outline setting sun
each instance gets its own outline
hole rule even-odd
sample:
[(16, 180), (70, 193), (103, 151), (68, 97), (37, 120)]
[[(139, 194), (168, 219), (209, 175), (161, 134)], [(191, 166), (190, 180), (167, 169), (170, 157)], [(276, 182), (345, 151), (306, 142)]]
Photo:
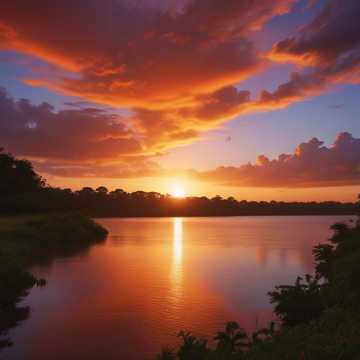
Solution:
[(172, 197), (179, 198), (185, 197), (186, 196), (186, 192), (183, 186), (177, 184), (173, 186), (170, 193)]

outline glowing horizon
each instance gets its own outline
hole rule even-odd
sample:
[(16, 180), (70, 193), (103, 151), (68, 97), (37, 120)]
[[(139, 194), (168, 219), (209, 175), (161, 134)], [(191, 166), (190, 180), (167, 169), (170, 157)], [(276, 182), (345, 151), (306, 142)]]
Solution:
[[(110, 0), (105, 5), (99, 0), (91, 0), (91, 6), (81, 2), (60, 2), (55, 14), (52, 1), (26, 1), (14, 0), (0, 5), (0, 114), (7, 114), (0, 119), (0, 146), (17, 156), (31, 160), (36, 170), (55, 186), (77, 188), (102, 185), (132, 191), (140, 190), (169, 193), (176, 198), (188, 196), (219, 196), (251, 200), (355, 200), (360, 184), (360, 117), (360, 65), (358, 33), (359, 1), (349, 0), (344, 5), (338, 0), (284, 0), (245, 2), (175, 0), (170, 3), (157, 0), (141, 2)], [(98, 36), (89, 38), (89, 18), (98, 20), (91, 22), (91, 30)], [(67, 14), (76, 14), (76, 22)], [(72, 28), (71, 34), (63, 30)]]
[(171, 189), (170, 193), (172, 197), (179, 198), (187, 197), (186, 196), (187, 194), (185, 188), (180, 184), (174, 184), (171, 188)]

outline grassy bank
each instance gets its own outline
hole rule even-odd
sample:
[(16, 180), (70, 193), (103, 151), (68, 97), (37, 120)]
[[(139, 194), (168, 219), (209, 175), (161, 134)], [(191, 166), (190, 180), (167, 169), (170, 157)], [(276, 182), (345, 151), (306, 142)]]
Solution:
[(0, 218), (0, 348), (12, 345), (7, 335), (8, 331), (29, 316), (29, 308), (18, 305), (33, 286), (45, 286), (45, 280), (36, 278), (27, 270), (31, 265), (48, 263), (58, 256), (72, 255), (88, 248), (90, 245), (104, 240), (108, 231), (92, 220), (80, 214), (55, 214), (57, 215), (18, 216)]

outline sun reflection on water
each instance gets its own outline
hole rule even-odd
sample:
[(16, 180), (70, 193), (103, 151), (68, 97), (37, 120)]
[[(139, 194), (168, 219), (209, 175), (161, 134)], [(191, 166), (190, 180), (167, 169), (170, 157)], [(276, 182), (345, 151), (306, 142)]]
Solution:
[(172, 253), (171, 272), (170, 276), (171, 280), (171, 292), (170, 296), (173, 304), (177, 306), (179, 302), (182, 295), (182, 275), (183, 240), (183, 218), (173, 218), (173, 232)]
[(183, 236), (183, 219), (181, 218), (174, 218), (173, 227), (173, 260), (174, 266), (179, 267), (177, 266), (181, 265), (182, 259)]

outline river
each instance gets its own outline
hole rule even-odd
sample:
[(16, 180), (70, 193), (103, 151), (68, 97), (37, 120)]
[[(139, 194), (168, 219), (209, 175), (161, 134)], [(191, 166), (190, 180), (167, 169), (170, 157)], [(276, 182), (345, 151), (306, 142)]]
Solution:
[(58, 259), (47, 266), (37, 267), (32, 269), (37, 276), (47, 278), (48, 284), (43, 288), (34, 288), (23, 303), (31, 308), (30, 318), (9, 333), (15, 345), (0, 354), (7, 360), (76, 360), (80, 359), (129, 360), (151, 359), (163, 346), (174, 346), (177, 342), (176, 334), (183, 329), (187, 329), (200, 336), (208, 336), (221, 329), (226, 321), (234, 320), (250, 331), (265, 325), (273, 318), (272, 309), (267, 293), (277, 284), (292, 284), (298, 275), (313, 272), (312, 247), (330, 236), (329, 226), (335, 222), (347, 220), (351, 217), (332, 216), (274, 217), (253, 217), (98, 219), (109, 231), (109, 236), (103, 244), (93, 246), (86, 251), (75, 256)]

